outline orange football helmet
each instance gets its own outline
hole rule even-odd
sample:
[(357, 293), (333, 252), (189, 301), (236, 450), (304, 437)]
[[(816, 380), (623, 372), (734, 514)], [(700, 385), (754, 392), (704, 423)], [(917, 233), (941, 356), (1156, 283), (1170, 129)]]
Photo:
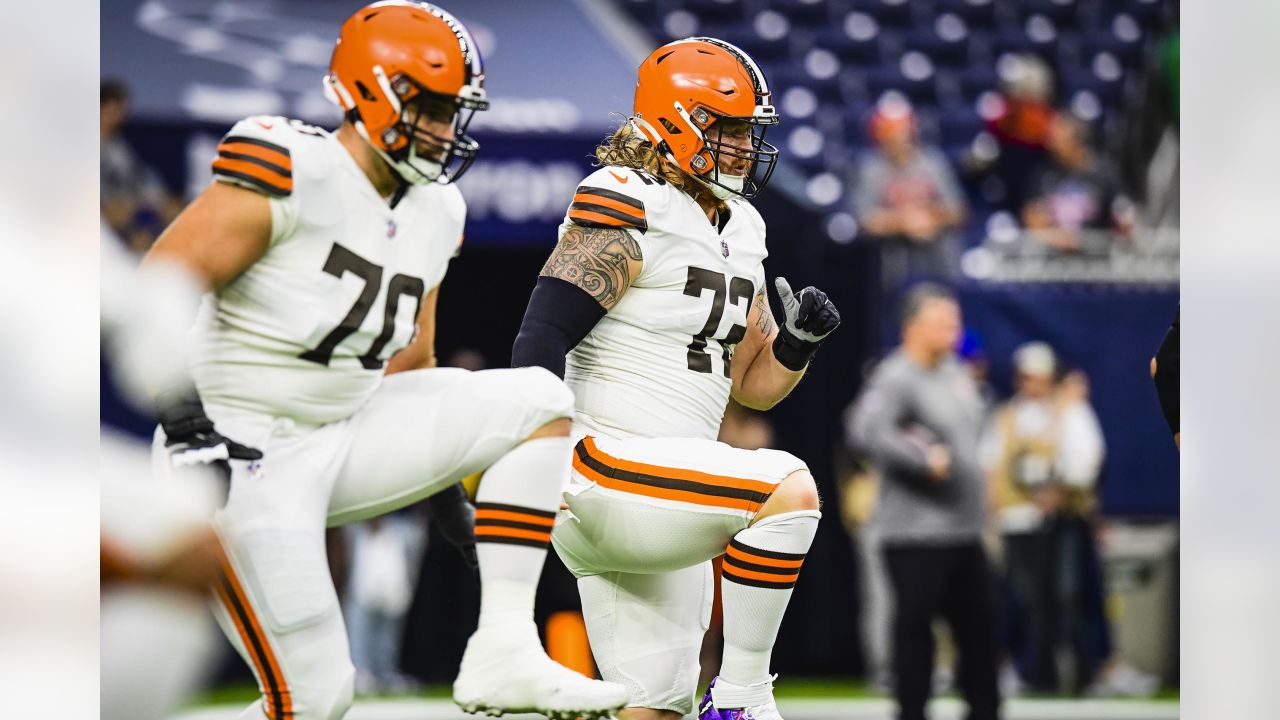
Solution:
[[(761, 191), (773, 173), (779, 150), (763, 140), (766, 128), (779, 122), (763, 72), (745, 52), (726, 42), (706, 36), (674, 41), (655, 50), (639, 67), (632, 123), (662, 154), (688, 173), (706, 183), (723, 199), (735, 195), (750, 199)], [(751, 128), (751, 148), (744, 148), (724, 142), (722, 132), (726, 121), (746, 122)], [(718, 163), (722, 156), (744, 159), (748, 162), (744, 176), (722, 175)]]
[[(343, 23), (325, 81), (326, 96), (339, 105), (360, 134), (408, 183), (421, 184), (434, 181), (451, 182), (461, 176), (474, 160), (480, 145), (465, 133), (475, 111), (487, 109), (482, 60), (477, 46), (464, 26), (450, 14), (429, 3), (404, 0), (385, 0), (364, 6)], [(422, 113), (452, 112), (453, 138), (443, 137), (416, 127)]]

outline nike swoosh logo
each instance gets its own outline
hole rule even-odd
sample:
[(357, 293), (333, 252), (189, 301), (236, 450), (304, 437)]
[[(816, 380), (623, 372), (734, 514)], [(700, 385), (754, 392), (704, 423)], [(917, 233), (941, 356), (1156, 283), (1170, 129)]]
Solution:
[(269, 130), (273, 128), (273, 123), (261, 121), (260, 119), (255, 121), (261, 128)]
[(621, 176), (616, 173), (612, 171), (608, 171), (618, 182), (624, 184), (629, 181), (629, 177), (625, 175)]

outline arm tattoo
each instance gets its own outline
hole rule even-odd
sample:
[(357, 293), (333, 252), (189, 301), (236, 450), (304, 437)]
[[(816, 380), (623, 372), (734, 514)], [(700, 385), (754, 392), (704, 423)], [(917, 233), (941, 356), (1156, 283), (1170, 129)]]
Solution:
[(754, 303), (758, 312), (758, 316), (756, 324), (763, 337), (767, 339), (773, 330), (774, 321), (768, 300), (767, 291), (762, 289), (757, 295)]
[(575, 285), (587, 292), (607, 310), (615, 305), (634, 279), (632, 264), (643, 261), (640, 247), (626, 231), (620, 229), (588, 227), (574, 224), (565, 233), (539, 274), (560, 279)]

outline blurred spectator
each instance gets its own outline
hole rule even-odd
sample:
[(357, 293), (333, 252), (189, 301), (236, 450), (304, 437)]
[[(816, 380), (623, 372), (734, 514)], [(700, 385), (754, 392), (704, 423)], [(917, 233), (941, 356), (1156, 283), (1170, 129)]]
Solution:
[(998, 68), (1001, 92), (988, 121), (988, 129), (997, 141), (998, 153), (994, 160), (994, 172), (1001, 182), (1005, 208), (1020, 209), (1029, 198), (1027, 191), (1028, 184), (1046, 162), (1049, 131), (1056, 115), (1052, 104), (1053, 80), (1050, 68), (1035, 55), (1011, 55), (1001, 59)]
[(353, 662), (357, 671), (357, 691), (364, 693), (406, 690), (415, 683), (398, 669), (405, 618), (411, 603), (422, 556), (425, 551), (425, 527), (411, 512), (377, 518), (347, 527), (351, 553), (348, 601), (345, 605)]
[(853, 414), (853, 442), (869, 458), (881, 478), (878, 506), (873, 520), (893, 590), (894, 607), (892, 661), (899, 720), (923, 720), (931, 689), (935, 646), (931, 623), (935, 615), (942, 615), (950, 626), (959, 656), (957, 679), (972, 720), (992, 720), (1000, 715), (996, 673), (996, 611), (993, 585), (981, 539), (984, 522), (984, 483), (978, 460), (978, 441), (983, 408), (972, 379), (953, 354), (961, 330), (960, 309), (953, 295), (941, 286), (923, 284), (912, 289), (903, 304), (902, 345), (879, 364)]
[(1104, 590), (1094, 529), (1095, 487), (1106, 449), (1098, 420), (1088, 402), (1088, 383), (1082, 373), (1069, 373), (1056, 384), (1057, 359), (1049, 344), (1031, 341), (1015, 351), (1016, 395), (997, 409), (982, 438), (981, 458), (989, 473), (990, 493), (1002, 542), (1007, 602), (1004, 621), (1006, 639), (1018, 674), (1034, 691), (1079, 691), (1091, 678), (1098, 677), (1097, 692), (1108, 694), (1145, 694), (1154, 688), (1152, 679), (1108, 659), (1113, 651), (1104, 610)]
[(920, 146), (912, 107), (904, 97), (890, 93), (881, 99), (869, 122), (869, 132), (877, 147), (860, 162), (854, 196), (855, 210), (860, 224), (866, 233), (882, 241), (882, 291), (891, 296), (907, 278), (946, 278), (954, 273), (957, 263), (954, 231), (967, 215), (964, 196), (944, 156), (934, 148)]
[(121, 135), (128, 116), (129, 98), (127, 87), (119, 81), (105, 80), (100, 85), (100, 193), (102, 214), (111, 229), (126, 241), (128, 246), (138, 253), (145, 252), (163, 229), (181, 211), (181, 202), (169, 192), (157, 174), (143, 163)]
[(1113, 230), (1127, 232), (1132, 217), (1128, 201), (1120, 193), (1114, 174), (1109, 166), (1096, 156), (1089, 143), (1087, 126), (1070, 115), (1060, 113), (1052, 122), (1047, 139), (1052, 161), (1048, 167), (1037, 174), (1032, 184), (1033, 197), (1022, 209), (1023, 224), (1051, 247), (1060, 251), (1084, 250), (1085, 232), (1093, 230)]
[(1180, 36), (1176, 20), (1178, 6), (1175, 2), (1171, 8), (1175, 18), (1146, 57), (1127, 111), (1120, 118), (1120, 131), (1112, 138), (1111, 155), (1116, 159), (1125, 192), (1142, 205), (1144, 224), (1151, 227), (1178, 227), (1180, 214), (1179, 195), (1180, 159), (1179, 140), (1180, 64)]

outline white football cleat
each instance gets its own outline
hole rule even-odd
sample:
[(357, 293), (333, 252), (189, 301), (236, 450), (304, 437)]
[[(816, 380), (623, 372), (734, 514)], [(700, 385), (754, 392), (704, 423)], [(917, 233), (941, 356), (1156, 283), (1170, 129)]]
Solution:
[(513, 640), (512, 635), (525, 636), (524, 632), (507, 633), (486, 630), (476, 632), (469, 641), (453, 689), (453, 700), (464, 712), (497, 716), (505, 714), (532, 713), (542, 714), (553, 720), (598, 720), (612, 717), (629, 699), (628, 691), (619, 684), (590, 679), (557, 663), (545, 654), (535, 635), (521, 642)]

